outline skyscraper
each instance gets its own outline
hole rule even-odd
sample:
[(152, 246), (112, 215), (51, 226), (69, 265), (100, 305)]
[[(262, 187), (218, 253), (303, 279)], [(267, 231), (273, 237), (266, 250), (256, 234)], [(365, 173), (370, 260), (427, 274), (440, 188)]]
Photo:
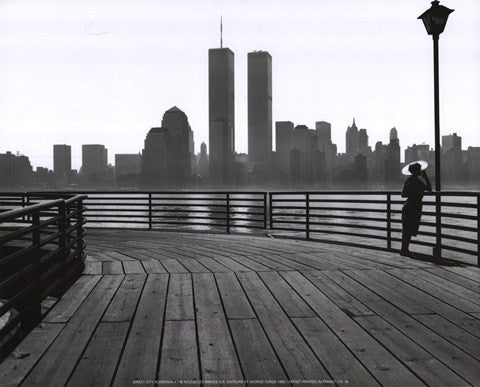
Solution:
[(104, 145), (94, 144), (87, 144), (82, 146), (82, 175), (90, 182), (102, 182), (106, 179), (108, 158), (107, 150)]
[(358, 129), (355, 123), (355, 119), (353, 119), (353, 124), (347, 128), (346, 135), (346, 154), (349, 161), (352, 162), (354, 161), (355, 157), (358, 153)]
[(58, 182), (63, 185), (67, 185), (70, 181), (71, 167), (71, 146), (67, 145), (53, 145), (53, 159), (54, 171), (55, 177)]
[(272, 57), (267, 51), (255, 51), (248, 53), (248, 154), (249, 162), (267, 163), (269, 160), (272, 149)]
[(142, 162), (141, 167), (143, 184), (150, 186), (169, 185), (172, 172), (169, 161), (170, 161), (172, 152), (171, 143), (172, 143), (170, 134), (167, 128), (155, 127), (150, 129), (146, 137), (142, 154)]
[(224, 184), (228, 183), (230, 174), (232, 170), (235, 135), (234, 94), (234, 53), (228, 48), (209, 49), (209, 146), (210, 150), (209, 157), (210, 176), (215, 184)]
[(171, 157), (169, 161), (170, 168), (174, 171), (172, 178), (174, 183), (181, 185), (187, 182), (192, 172), (192, 158), (194, 154), (193, 134), (186, 115), (182, 110), (181, 110), (175, 106), (165, 112), (162, 121), (162, 128), (167, 129), (170, 135), (171, 145)]

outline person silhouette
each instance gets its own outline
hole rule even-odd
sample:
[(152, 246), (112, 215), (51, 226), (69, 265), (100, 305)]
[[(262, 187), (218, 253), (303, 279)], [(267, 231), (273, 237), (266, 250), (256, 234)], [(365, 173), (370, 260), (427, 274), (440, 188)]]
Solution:
[[(402, 245), (400, 254), (403, 256), (414, 256), (409, 250), (409, 245), (412, 237), (417, 235), (420, 223), (422, 212), (422, 200), (425, 191), (431, 191), (432, 189), (430, 181), (425, 171), (422, 171), (420, 163), (415, 163), (410, 165), (408, 169), (411, 174), (405, 181), (401, 196), (407, 199), (402, 209)], [(424, 181), (418, 177), (422, 177)]]

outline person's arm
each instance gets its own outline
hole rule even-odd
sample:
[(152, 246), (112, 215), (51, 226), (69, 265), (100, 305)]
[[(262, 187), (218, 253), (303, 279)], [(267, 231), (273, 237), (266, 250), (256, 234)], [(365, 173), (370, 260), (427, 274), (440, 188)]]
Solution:
[(425, 179), (426, 187), (426, 191), (431, 192), (432, 190), (432, 188), (431, 183), (425, 170), (424, 169), (421, 173), (422, 177)]

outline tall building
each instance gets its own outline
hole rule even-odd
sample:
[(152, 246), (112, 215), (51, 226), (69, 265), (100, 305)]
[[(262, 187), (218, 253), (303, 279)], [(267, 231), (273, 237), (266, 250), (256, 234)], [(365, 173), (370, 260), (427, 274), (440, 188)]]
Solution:
[(353, 121), (352, 126), (347, 127), (346, 136), (346, 152), (345, 152), (347, 157), (350, 162), (354, 161), (355, 157), (358, 153), (358, 129), (355, 123), (355, 119), (353, 119)]
[(17, 155), (7, 151), (5, 154), (0, 154), (0, 187), (4, 188), (11, 187), (27, 187), (32, 183), (33, 177), (33, 170), (28, 157), (17, 153)]
[(54, 172), (56, 180), (62, 185), (67, 185), (70, 183), (71, 169), (71, 146), (62, 144), (64, 145), (53, 145), (53, 158)]
[(367, 130), (365, 129), (361, 129), (358, 131), (357, 140), (357, 150), (358, 154), (360, 154), (364, 156), (368, 156), (369, 154), (368, 137)]
[(198, 155), (197, 166), (197, 173), (200, 177), (204, 177), (208, 176), (208, 173), (209, 157), (207, 153), (207, 145), (203, 142), (202, 141), (200, 148), (200, 154)]
[(162, 127), (168, 130), (170, 137), (171, 144), (169, 166), (174, 173), (171, 174), (172, 182), (176, 185), (183, 185), (190, 179), (192, 172), (192, 159), (194, 155), (194, 149), (193, 134), (186, 115), (182, 110), (181, 110), (175, 106), (165, 112), (162, 121)]
[(397, 187), (401, 180), (401, 165), (400, 148), (398, 136), (396, 128), (392, 128), (390, 131), (390, 141), (386, 148), (385, 169), (385, 185), (392, 187)]
[(228, 48), (209, 49), (209, 149), (210, 147), (209, 160), (210, 176), (214, 184), (228, 184), (232, 171), (234, 150), (235, 132), (234, 95), (234, 53)]
[(290, 121), (278, 121), (275, 123), (276, 137), (276, 159), (277, 173), (276, 173), (278, 182), (283, 185), (288, 185), (290, 182), (290, 158), (291, 160), (290, 152), (292, 148), (292, 140), (294, 128), (294, 123)]
[(452, 134), (443, 136), (442, 137), (442, 152), (444, 153), (450, 150), (460, 151), (462, 147), (462, 138), (455, 133)]
[(169, 161), (171, 160), (171, 143), (172, 143), (170, 134), (167, 128), (156, 127), (150, 129), (144, 142), (144, 148), (142, 152), (142, 162), (141, 167), (143, 184), (150, 186), (165, 186), (171, 184), (171, 174), (175, 172), (171, 169)]
[(104, 145), (94, 144), (86, 144), (82, 146), (82, 174), (87, 182), (95, 183), (104, 182), (106, 178), (107, 173), (108, 155), (107, 150)]
[(466, 177), (467, 171), (463, 168), (462, 151), (462, 138), (455, 133), (443, 136), (442, 137), (442, 147), (441, 151), (442, 155), (441, 172), (445, 183), (450, 184), (458, 184)]
[(118, 181), (125, 177), (130, 176), (139, 175), (141, 171), (141, 154), (115, 154), (115, 176)]
[(265, 163), (269, 160), (272, 149), (272, 57), (267, 51), (255, 51), (248, 53), (248, 154), (249, 162), (256, 162)]

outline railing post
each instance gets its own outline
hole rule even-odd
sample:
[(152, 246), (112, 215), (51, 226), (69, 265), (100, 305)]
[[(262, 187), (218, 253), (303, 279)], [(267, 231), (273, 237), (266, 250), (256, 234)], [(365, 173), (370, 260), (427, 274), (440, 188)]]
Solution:
[(226, 193), (226, 208), (227, 216), (226, 221), (227, 233), (230, 234), (230, 194), (228, 193)]
[(306, 195), (306, 239), (310, 239), (310, 197), (309, 193), (304, 194)]
[(76, 249), (80, 260), (84, 255), (84, 250), (83, 252), (84, 246), (83, 239), (82, 234), (83, 236), (83, 200), (79, 199), (77, 206), (78, 211), (79, 209), (77, 220), (76, 232), (77, 234), (77, 245)]
[(477, 194), (477, 266), (479, 266), (480, 268), (480, 194)]
[(263, 200), (264, 218), (264, 229), (267, 229), (267, 194), (265, 191), (263, 194)]
[(66, 206), (64, 201), (58, 205), (58, 210), (60, 218), (58, 225), (58, 231), (60, 232), (59, 239), (59, 246), (61, 250), (61, 258), (65, 269), (67, 254), (66, 248), (67, 242), (67, 237), (66, 230), (67, 226), (66, 215)]
[(273, 195), (270, 191), (269, 196), (269, 219), (270, 217), (269, 225), (270, 229), (274, 229), (273, 220)]
[(437, 258), (441, 258), (442, 252), (442, 247), (441, 249), (442, 244), (441, 235), (442, 231), (441, 224), (442, 219), (441, 218), (441, 193), (437, 191), (436, 193), (435, 191), (435, 203), (436, 211), (435, 209), (436, 217), (436, 245), (433, 251), (433, 255)]
[(152, 228), (152, 193), (149, 193), (148, 195), (148, 199), (149, 217), (149, 230), (153, 229)]
[(32, 213), (32, 224), (33, 228), (32, 233), (32, 241), (33, 249), (31, 257), (31, 261), (35, 268), (32, 274), (32, 281), (34, 284), (33, 289), (30, 295), (27, 295), (26, 305), (28, 305), (31, 301), (35, 302), (30, 307), (28, 313), (25, 314), (22, 319), (22, 326), (27, 332), (35, 327), (41, 320), (41, 295), (42, 291), (41, 286), (41, 277), (42, 273), (41, 269), (40, 248), (40, 218), (39, 209)]
[(387, 194), (387, 201), (386, 205), (387, 217), (387, 249), (390, 250), (391, 250), (392, 247), (391, 242), (391, 194)]

